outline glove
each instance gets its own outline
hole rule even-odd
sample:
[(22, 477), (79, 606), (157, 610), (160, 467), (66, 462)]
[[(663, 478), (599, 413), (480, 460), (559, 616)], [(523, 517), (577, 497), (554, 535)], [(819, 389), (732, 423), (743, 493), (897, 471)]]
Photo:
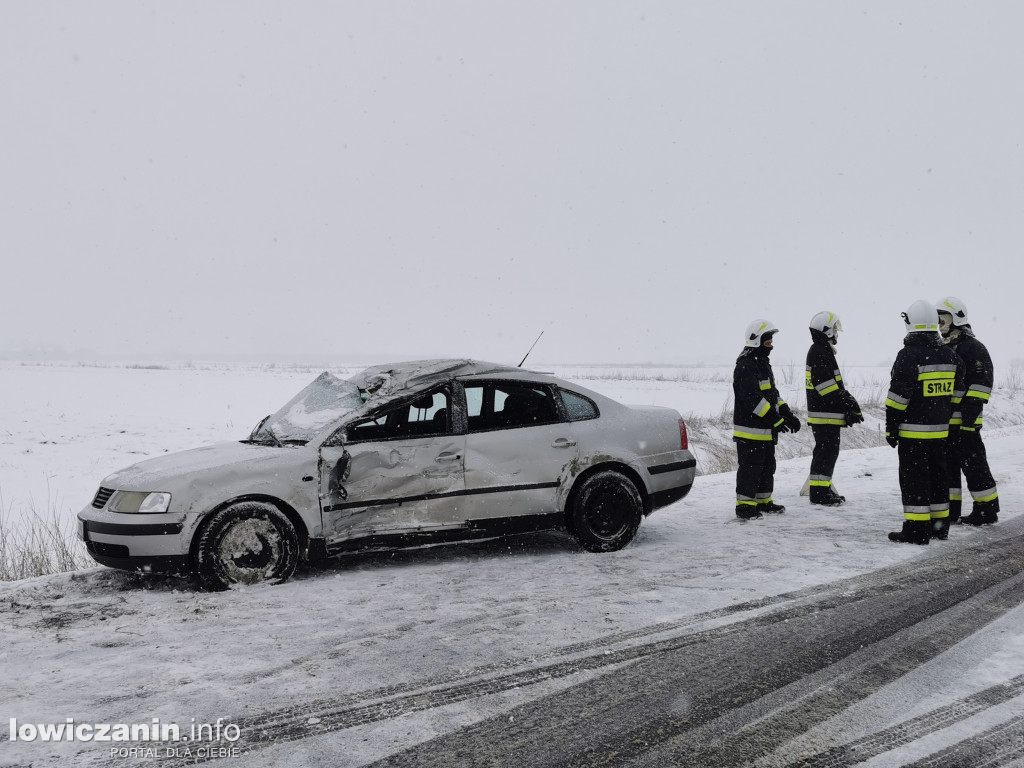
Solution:
[(786, 433), (790, 431), (790, 429), (785, 420), (775, 428), (776, 432), (781, 433)]
[(965, 429), (969, 430), (976, 431), (980, 430), (983, 426), (981, 422), (975, 419), (963, 418), (961, 425), (961, 429)]
[(845, 415), (846, 425), (848, 426), (852, 426), (865, 420), (861, 412), (850, 412)]
[(788, 431), (795, 433), (799, 432), (801, 425), (800, 420), (791, 414), (783, 415), (784, 425)]
[(891, 435), (887, 434), (885, 438), (887, 443), (892, 447), (895, 448), (898, 446), (898, 436), (894, 434)]

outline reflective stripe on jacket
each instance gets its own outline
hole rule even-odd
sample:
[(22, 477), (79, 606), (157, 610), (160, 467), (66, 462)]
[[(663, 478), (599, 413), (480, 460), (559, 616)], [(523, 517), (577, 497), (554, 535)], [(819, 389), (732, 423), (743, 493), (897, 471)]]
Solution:
[(965, 422), (975, 427), (982, 423), (983, 406), (989, 401), (994, 383), (994, 369), (990, 355), (985, 345), (976, 338), (969, 325), (961, 327), (960, 334), (950, 342), (949, 346), (963, 362), (964, 374), (963, 386), (960, 392), (962, 400), (959, 408), (953, 413), (951, 424), (958, 425)]
[(859, 413), (861, 409), (855, 398), (846, 389), (838, 366), (833, 348), (821, 331), (811, 330), (813, 342), (806, 355), (805, 384), (809, 424), (847, 427), (846, 413)]
[(919, 332), (908, 334), (892, 368), (890, 387), (886, 401), (886, 435), (897, 435), (902, 439), (941, 439), (947, 437), (956, 393), (963, 389), (963, 364), (952, 349), (944, 345), (937, 333)]
[(777, 390), (766, 347), (754, 348), (745, 348), (737, 359), (733, 379), (734, 401), (734, 439), (761, 441), (774, 441), (776, 428), (784, 422), (779, 408), (788, 408)]

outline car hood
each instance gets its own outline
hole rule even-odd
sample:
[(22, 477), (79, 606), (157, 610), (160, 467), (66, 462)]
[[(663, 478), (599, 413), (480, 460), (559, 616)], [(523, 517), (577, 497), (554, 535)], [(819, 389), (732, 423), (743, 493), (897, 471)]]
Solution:
[(170, 491), (175, 486), (203, 474), (214, 475), (243, 468), (248, 472), (262, 465), (278, 461), (283, 453), (300, 449), (292, 447), (276, 447), (235, 442), (225, 442), (147, 459), (114, 473), (103, 480), (102, 485), (107, 488), (146, 491)]

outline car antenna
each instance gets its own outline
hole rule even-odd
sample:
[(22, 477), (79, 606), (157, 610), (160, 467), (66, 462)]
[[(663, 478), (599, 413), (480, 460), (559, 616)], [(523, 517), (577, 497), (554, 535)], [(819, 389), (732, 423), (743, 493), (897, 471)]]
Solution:
[(532, 350), (540, 339), (544, 332), (543, 329), (522, 359), (517, 367), (522, 367), (523, 364)]

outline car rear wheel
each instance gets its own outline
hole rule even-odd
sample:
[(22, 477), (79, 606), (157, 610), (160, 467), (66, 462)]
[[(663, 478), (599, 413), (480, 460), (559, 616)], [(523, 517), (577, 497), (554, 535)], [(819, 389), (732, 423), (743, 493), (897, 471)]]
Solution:
[(569, 511), (568, 523), (570, 531), (578, 543), (585, 549), (592, 552), (607, 552), (619, 550), (635, 537), (642, 517), (643, 503), (638, 491), (630, 480), (618, 472), (608, 470), (598, 472), (586, 478), (573, 498)]
[(251, 501), (234, 504), (212, 515), (200, 534), (195, 554), (195, 571), (204, 585), (213, 590), (224, 590), (235, 584), (254, 584), (262, 582), (280, 583), (285, 581), (295, 572), (299, 555), (298, 538), (293, 524), (279, 509), (268, 503)]

